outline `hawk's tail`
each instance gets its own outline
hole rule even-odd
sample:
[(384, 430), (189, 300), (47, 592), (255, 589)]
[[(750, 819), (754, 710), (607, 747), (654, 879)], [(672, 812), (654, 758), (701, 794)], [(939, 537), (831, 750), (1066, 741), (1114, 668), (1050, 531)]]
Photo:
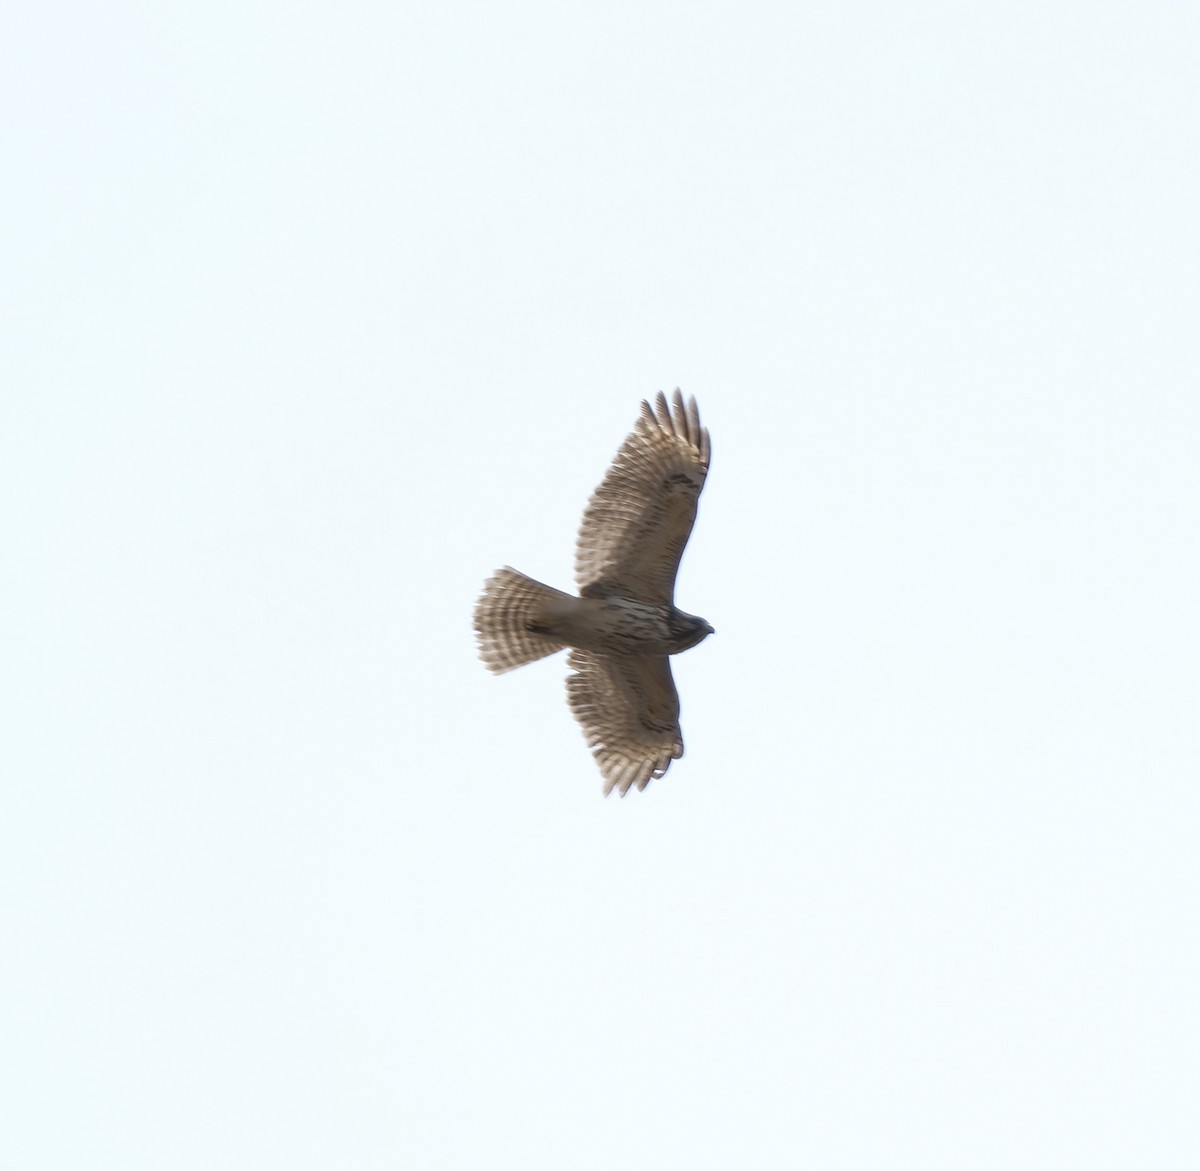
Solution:
[(532, 579), (509, 567), (496, 571), (486, 582), (474, 613), (474, 622), (481, 657), (488, 668), (495, 673), (505, 672), (563, 649), (565, 643), (538, 630), (545, 629), (556, 603), (575, 601), (572, 597)]

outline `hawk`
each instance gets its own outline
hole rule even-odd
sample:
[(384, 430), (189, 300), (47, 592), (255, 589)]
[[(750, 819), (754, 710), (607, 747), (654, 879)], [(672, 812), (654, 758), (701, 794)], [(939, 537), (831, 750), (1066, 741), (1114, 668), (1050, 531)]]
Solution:
[(481, 658), (490, 670), (499, 674), (569, 647), (568, 702), (603, 775), (606, 796), (615, 788), (624, 796), (634, 784), (641, 790), (683, 754), (678, 701), (668, 657), (691, 648), (714, 631), (704, 619), (680, 611), (673, 602), (676, 573), (693, 524), (710, 462), (709, 432), (701, 426), (694, 397), (685, 402), (677, 389), (671, 405), (660, 391), (654, 406), (644, 400), (636, 427), (625, 440), (585, 510), (577, 542), (575, 572), (580, 597), (544, 585), (507, 566), (487, 579), (473, 615)]

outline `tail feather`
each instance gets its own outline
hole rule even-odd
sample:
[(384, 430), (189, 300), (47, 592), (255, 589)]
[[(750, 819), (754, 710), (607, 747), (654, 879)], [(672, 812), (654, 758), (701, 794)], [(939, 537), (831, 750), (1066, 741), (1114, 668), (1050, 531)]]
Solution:
[(509, 567), (504, 567), (493, 574), (485, 583), (483, 592), (476, 605), (474, 619), (481, 659), (493, 673), (503, 673), (563, 649), (566, 644), (553, 637), (536, 631), (539, 625), (544, 626), (548, 617), (547, 606), (565, 599), (572, 600), (570, 596), (534, 580)]

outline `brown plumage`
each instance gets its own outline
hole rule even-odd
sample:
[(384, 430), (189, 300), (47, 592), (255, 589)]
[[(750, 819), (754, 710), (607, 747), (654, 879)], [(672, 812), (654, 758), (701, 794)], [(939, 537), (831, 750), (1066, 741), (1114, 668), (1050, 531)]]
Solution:
[(712, 451), (708, 431), (700, 426), (696, 403), (675, 390), (671, 406), (660, 391), (654, 406), (643, 401), (640, 417), (586, 507), (577, 543), (576, 576), (580, 597), (558, 591), (505, 566), (486, 581), (474, 617), (481, 657), (490, 670), (501, 673), (569, 646), (568, 702), (604, 776), (606, 794), (617, 788), (623, 796), (634, 785), (641, 789), (683, 754), (678, 698), (667, 657), (697, 644), (713, 630), (705, 621), (676, 609), (673, 602), (675, 577), (695, 518)]

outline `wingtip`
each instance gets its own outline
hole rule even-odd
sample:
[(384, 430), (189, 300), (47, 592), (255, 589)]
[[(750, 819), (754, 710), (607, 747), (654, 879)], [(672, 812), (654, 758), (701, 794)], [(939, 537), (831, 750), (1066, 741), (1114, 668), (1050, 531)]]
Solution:
[(678, 437), (706, 456), (711, 449), (707, 430), (701, 426), (698, 404), (694, 396), (684, 397), (681, 389), (676, 387), (669, 400), (664, 391), (658, 391), (653, 401), (643, 399), (639, 423), (644, 423), (671, 436)]

